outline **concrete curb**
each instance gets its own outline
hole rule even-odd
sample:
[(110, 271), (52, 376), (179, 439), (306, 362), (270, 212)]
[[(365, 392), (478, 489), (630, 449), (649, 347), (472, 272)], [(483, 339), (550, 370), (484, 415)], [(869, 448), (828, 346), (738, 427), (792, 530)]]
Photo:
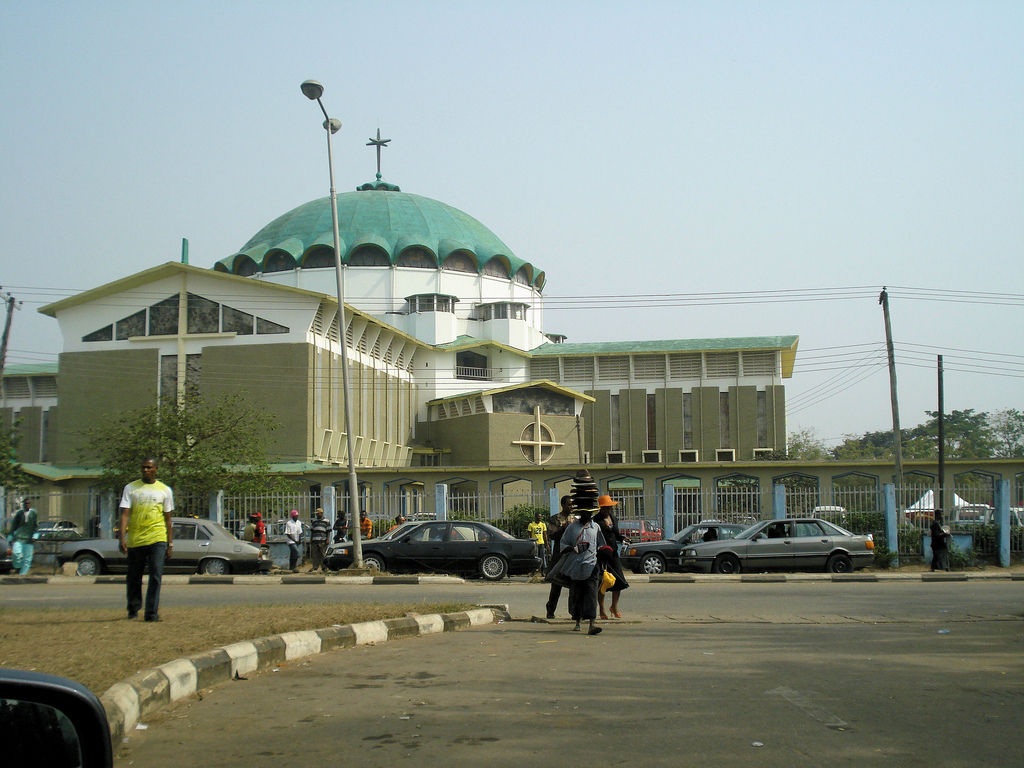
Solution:
[(142, 719), (178, 700), (194, 695), (197, 691), (293, 660), (336, 649), (386, 642), (395, 639), (447, 632), (511, 619), (507, 611), (488, 607), (458, 613), (411, 616), (288, 633), (241, 642), (171, 661), (152, 669), (144, 670), (110, 687), (100, 698), (106, 710), (112, 740), (116, 748), (135, 728)]
[[(734, 575), (683, 573), (670, 573), (655, 575), (628, 573), (629, 582), (674, 584), (746, 582), (751, 583), (774, 583), (820, 581), (846, 582), (925, 581), (1024, 580), (1024, 571), (1004, 569), (977, 572), (967, 571), (941, 572), (919, 571), (907, 573), (892, 571), (859, 571), (848, 574), (814, 573), (742, 573)], [(196, 575), (164, 575), (163, 584), (280, 585), (296, 584), (345, 585), (425, 585), (464, 584), (467, 580), (460, 577), (441, 575), (407, 575), (343, 576), (304, 574), (212, 576)], [(35, 584), (89, 585), (94, 584), (125, 584), (125, 575), (76, 576), (0, 575), (0, 585)], [(531, 583), (531, 577), (512, 577), (506, 582)]]

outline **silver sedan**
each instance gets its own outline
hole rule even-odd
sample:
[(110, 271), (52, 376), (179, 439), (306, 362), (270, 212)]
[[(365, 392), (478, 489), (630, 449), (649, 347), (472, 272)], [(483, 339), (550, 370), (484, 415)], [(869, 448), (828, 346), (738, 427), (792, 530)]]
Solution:
[[(252, 544), (240, 541), (221, 525), (209, 520), (173, 517), (172, 521), (173, 547), (171, 557), (165, 562), (164, 573), (202, 573), (206, 574), (251, 573), (269, 568), (269, 561), (264, 561), (260, 548)], [(66, 542), (58, 558), (58, 563), (75, 562), (77, 575), (98, 575), (104, 573), (127, 573), (127, 556), (121, 552), (117, 538), (103, 539), (84, 539)]]
[(693, 545), (683, 549), (680, 559), (681, 569), (707, 573), (734, 574), (742, 571), (783, 570), (826, 570), (833, 573), (848, 573), (872, 563), (874, 558), (874, 543), (872, 534), (854, 534), (832, 523), (815, 518), (760, 521), (730, 539)]

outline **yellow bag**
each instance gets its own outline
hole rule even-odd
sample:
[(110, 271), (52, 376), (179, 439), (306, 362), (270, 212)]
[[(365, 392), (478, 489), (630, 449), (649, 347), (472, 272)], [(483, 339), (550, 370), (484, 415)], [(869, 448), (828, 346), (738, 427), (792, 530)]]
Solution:
[(614, 575), (608, 570), (603, 570), (602, 580), (599, 589), (600, 593), (603, 594), (609, 589), (615, 585), (616, 579)]

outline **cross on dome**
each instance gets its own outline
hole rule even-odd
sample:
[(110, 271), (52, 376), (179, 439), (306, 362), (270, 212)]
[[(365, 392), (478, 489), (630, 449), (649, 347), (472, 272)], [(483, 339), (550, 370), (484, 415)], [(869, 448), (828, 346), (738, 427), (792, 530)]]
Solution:
[(382, 178), (381, 169), (381, 149), (386, 148), (392, 139), (382, 139), (379, 128), (377, 128), (376, 138), (370, 137), (366, 145), (376, 147), (377, 165), (377, 172), (376, 176), (379, 181)]

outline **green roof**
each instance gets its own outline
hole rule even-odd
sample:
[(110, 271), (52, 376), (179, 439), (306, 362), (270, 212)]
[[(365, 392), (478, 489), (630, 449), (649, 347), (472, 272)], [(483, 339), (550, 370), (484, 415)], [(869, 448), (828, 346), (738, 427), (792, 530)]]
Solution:
[(630, 354), (685, 352), (748, 351), (759, 350), (782, 350), (782, 376), (789, 379), (792, 375), (799, 337), (795, 335), (781, 336), (689, 339), (579, 343), (547, 343), (529, 351), (535, 357), (590, 356)]
[[(364, 185), (357, 191), (337, 195), (337, 206), (342, 260), (345, 264), (353, 252), (362, 246), (374, 246), (384, 251), (392, 264), (409, 247), (424, 248), (439, 267), (447, 257), (458, 251), (468, 252), (475, 260), (478, 271), (495, 256), (510, 279), (523, 267), (529, 282), (542, 287), (544, 274), (514, 255), (509, 247), (484, 225), (465, 212), (430, 198), (374, 185)], [(324, 197), (304, 204), (282, 215), (262, 228), (236, 253), (218, 261), (213, 269), (234, 273), (248, 256), (260, 270), (268, 257), (275, 253), (287, 253), (299, 267), (305, 256), (314, 248), (333, 245), (333, 227), (329, 197)]]
[(58, 372), (58, 362), (50, 363), (18, 364), (8, 364), (4, 366), (3, 376), (50, 375), (56, 375)]
[(546, 344), (529, 351), (533, 356), (598, 355), (636, 353), (715, 351), (781, 349), (795, 348), (799, 336), (787, 336), (689, 339), (603, 342), (561, 343), (557, 344), (551, 343)]

